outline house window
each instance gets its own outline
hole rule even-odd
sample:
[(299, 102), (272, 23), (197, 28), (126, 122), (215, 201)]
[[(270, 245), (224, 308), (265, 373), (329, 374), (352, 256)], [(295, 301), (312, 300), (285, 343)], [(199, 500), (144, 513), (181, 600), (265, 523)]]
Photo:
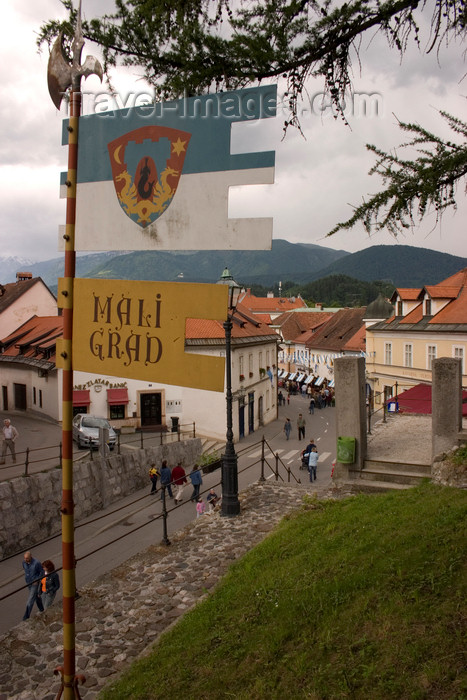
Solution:
[(73, 405), (72, 412), (74, 417), (78, 414), (86, 414), (88, 411), (88, 405), (81, 405), (83, 406), (77, 405)]
[(114, 405), (109, 405), (109, 419), (112, 420), (125, 419), (125, 408), (126, 404), (116, 404)]
[(425, 315), (429, 316), (430, 314), (431, 316), (431, 299), (427, 298), (425, 301)]
[(270, 408), (270, 393), (268, 389), (266, 392), (266, 410), (269, 410)]
[(33, 387), (33, 404), (36, 404), (37, 400), (36, 393), (36, 389), (37, 388)]
[(433, 361), (437, 356), (437, 347), (433, 345), (428, 345), (427, 348), (427, 369), (431, 370)]
[(385, 343), (385, 364), (387, 365), (391, 365), (392, 363), (392, 343)]
[(250, 376), (252, 375), (253, 371), (253, 354), (249, 354), (248, 359), (249, 366), (249, 370)]
[(263, 361), (262, 363), (263, 354), (261, 351), (259, 354), (259, 366), (260, 368), (263, 367)]
[(42, 390), (39, 390), (39, 407), (42, 408)]
[(464, 347), (462, 346), (454, 346), (453, 349), (453, 357), (461, 360), (461, 373), (464, 374)]
[(402, 301), (398, 301), (397, 304), (397, 314), (398, 316), (402, 316), (403, 314), (403, 303)]
[(244, 360), (243, 355), (240, 355), (239, 358), (239, 373), (240, 375), (244, 375)]
[[(270, 366), (270, 353), (268, 349), (266, 352), (266, 366)], [(262, 366), (261, 364), (260, 362), (260, 366)]]
[(413, 366), (413, 345), (411, 344), (405, 344), (405, 356), (404, 361), (405, 367), (412, 368)]

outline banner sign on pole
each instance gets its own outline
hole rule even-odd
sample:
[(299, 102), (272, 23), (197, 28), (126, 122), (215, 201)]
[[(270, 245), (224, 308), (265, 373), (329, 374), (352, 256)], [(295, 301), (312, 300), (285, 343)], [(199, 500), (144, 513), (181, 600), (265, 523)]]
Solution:
[[(73, 366), (75, 370), (87, 372), (222, 392), (224, 388), (225, 359), (221, 357), (185, 353), (185, 318), (196, 318), (224, 320), (227, 312), (228, 290), (227, 285), (84, 279), (74, 279)], [(57, 342), (57, 367), (62, 367), (61, 346)], [(59, 279), (59, 293), (64, 281)]]
[[(230, 154), (231, 128), (233, 123), (275, 117), (277, 86), (271, 85), (196, 97), (113, 111), (98, 111), (80, 118), (78, 155), (75, 247), (77, 251), (112, 250), (137, 250), (270, 249), (272, 237), (272, 218), (228, 218), (229, 187), (273, 183), (275, 155), (273, 151)], [(67, 121), (64, 121), (63, 138), (67, 139)]]

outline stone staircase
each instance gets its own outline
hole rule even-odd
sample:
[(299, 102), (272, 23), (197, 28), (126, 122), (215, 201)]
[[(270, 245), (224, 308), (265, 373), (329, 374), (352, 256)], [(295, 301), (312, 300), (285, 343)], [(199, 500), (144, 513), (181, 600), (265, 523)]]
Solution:
[(401, 490), (409, 488), (419, 483), (424, 479), (431, 478), (431, 464), (389, 461), (373, 459), (366, 459), (362, 470), (350, 470), (348, 483), (352, 488), (352, 492), (365, 492), (370, 493), (387, 491), (392, 490)]
[(202, 447), (201, 454), (209, 454), (218, 453), (220, 457), (220, 455), (224, 452), (225, 448), (225, 441), (220, 441), (204, 436), (199, 436), (201, 440)]

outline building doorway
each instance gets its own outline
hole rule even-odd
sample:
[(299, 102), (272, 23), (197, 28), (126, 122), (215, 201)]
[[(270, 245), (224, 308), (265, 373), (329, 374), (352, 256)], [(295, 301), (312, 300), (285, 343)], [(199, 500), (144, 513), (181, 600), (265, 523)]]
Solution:
[(21, 384), (13, 383), (14, 393), (14, 404), (16, 410), (26, 410), (27, 406), (26, 395), (26, 384)]
[(244, 397), (239, 398), (238, 413), (239, 438), (245, 437), (245, 401)]
[(255, 432), (254, 431), (254, 392), (250, 392), (248, 395), (248, 425), (249, 433)]
[(263, 398), (261, 395), (258, 400), (258, 418), (259, 426), (263, 426), (264, 425), (263, 416)]
[(150, 428), (160, 427), (162, 423), (162, 395), (160, 391), (156, 393), (144, 393), (140, 394), (140, 404), (141, 426), (143, 428)]

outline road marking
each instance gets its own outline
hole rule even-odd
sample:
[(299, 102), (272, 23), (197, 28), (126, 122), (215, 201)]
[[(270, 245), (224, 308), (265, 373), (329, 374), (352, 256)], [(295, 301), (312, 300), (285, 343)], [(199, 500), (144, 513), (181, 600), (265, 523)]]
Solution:
[(326, 460), (331, 454), (330, 452), (323, 452), (323, 453), (319, 455), (318, 462), (322, 462)]
[(289, 459), (289, 460), (295, 457), (299, 452), (299, 450), (292, 450), (283, 455), (282, 459), (285, 460), (285, 459)]

